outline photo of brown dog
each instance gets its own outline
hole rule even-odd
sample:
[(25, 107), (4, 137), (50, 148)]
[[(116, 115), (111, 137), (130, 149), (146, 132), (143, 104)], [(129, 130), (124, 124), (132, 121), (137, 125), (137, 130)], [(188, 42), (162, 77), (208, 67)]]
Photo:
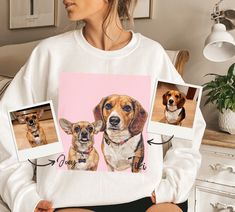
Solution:
[(159, 81), (156, 88), (155, 94), (155, 98), (153, 102), (153, 107), (151, 117), (151, 121), (163, 123), (171, 125), (174, 125), (178, 127), (183, 127), (192, 128), (194, 120), (196, 109), (198, 103), (199, 93), (200, 89), (199, 88), (187, 85), (175, 84), (167, 82)]
[(20, 161), (25, 161), (30, 159), (34, 159), (43, 157), (59, 153), (63, 151), (63, 146), (58, 133), (58, 128), (52, 100), (47, 101), (38, 103), (30, 105), (26, 105), (20, 108), (15, 109), (8, 112), (8, 116), (10, 124), (11, 129), (12, 137), (14, 141), (19, 162)]
[(68, 155), (68, 169), (77, 170), (85, 170), (96, 171), (98, 166), (99, 160), (99, 156), (94, 146), (94, 135), (98, 133), (100, 130), (102, 126), (102, 121), (97, 121), (93, 123), (92, 123), (85, 121), (81, 121), (74, 123), (71, 122), (63, 118), (62, 117), (59, 121), (61, 127), (65, 133), (72, 136), (72, 140)]
[(185, 108), (183, 107), (186, 101), (186, 96), (184, 93), (177, 90), (168, 90), (167, 93), (166, 91), (162, 97), (162, 102), (165, 107), (164, 113), (165, 117), (166, 123), (176, 125), (181, 125), (186, 116)]
[(46, 103), (41, 105), (36, 106), (32, 106), (14, 111), (10, 112), (11, 123), (17, 146), (17, 150), (21, 150), (29, 148), (33, 148), (53, 143), (58, 141), (58, 137), (57, 135), (56, 128), (53, 116), (53, 112), (50, 103)]
[[(162, 135), (163, 144), (170, 145), (172, 143), (168, 143), (173, 137), (187, 139), (192, 139), (194, 136), (196, 116), (197, 110), (199, 109), (202, 92), (202, 86), (184, 83), (185, 82), (177, 83), (161, 80), (156, 80), (154, 87), (154, 95), (152, 96), (151, 111), (150, 119), (148, 123), (147, 132), (154, 133)], [(169, 136), (170, 139), (164, 140), (164, 136)]]
[(26, 123), (27, 129), (26, 136), (31, 146), (34, 147), (47, 144), (47, 141), (45, 133), (43, 129), (40, 125), (40, 119), (42, 116), (44, 112), (43, 108), (39, 110), (36, 110), (38, 111), (34, 113), (30, 113), (26, 115), (21, 115), (17, 117), (19, 123)]
[(102, 126), (100, 131), (103, 131), (102, 150), (104, 157), (106, 163), (109, 171), (122, 171), (131, 168), (131, 171), (136, 173), (140, 172), (142, 163), (144, 159), (144, 143), (142, 133), (148, 115), (146, 111), (138, 101), (131, 97), (126, 95), (118, 95), (114, 94), (103, 98), (94, 109), (93, 112), (96, 121), (102, 120)]

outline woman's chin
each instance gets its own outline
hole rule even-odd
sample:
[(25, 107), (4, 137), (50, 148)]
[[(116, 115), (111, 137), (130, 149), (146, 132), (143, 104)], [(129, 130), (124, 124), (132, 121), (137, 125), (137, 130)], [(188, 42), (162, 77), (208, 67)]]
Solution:
[(82, 18), (76, 14), (76, 16), (74, 13), (70, 12), (68, 12), (67, 16), (70, 21), (78, 21), (82, 20)]

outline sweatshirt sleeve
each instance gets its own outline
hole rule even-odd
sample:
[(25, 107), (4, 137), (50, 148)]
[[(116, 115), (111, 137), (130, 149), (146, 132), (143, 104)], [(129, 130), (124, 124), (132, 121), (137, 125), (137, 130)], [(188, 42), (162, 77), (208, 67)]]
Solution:
[(14, 212), (30, 212), (34, 211), (36, 205), (41, 199), (38, 194), (36, 190), (36, 183), (32, 180), (33, 176), (33, 166), (28, 162), (18, 162), (16, 150), (11, 132), (10, 125), (10, 121), (8, 118), (8, 110), (16, 110), (28, 105), (36, 103), (34, 98), (33, 87), (33, 83), (31, 75), (32, 71), (36, 71), (39, 61), (38, 55), (37, 51), (34, 51), (25, 66), (24, 65), (14, 78), (4, 94), (0, 102), (0, 180), (0, 194), (4, 202), (6, 202), (10, 209)]
[[(168, 202), (180, 203), (186, 201), (192, 188), (196, 178), (199, 169), (201, 164), (201, 155), (199, 150), (206, 125), (200, 110), (199, 107), (196, 112), (195, 119), (195, 134), (194, 139), (190, 140), (175, 138), (171, 139), (172, 146), (167, 152), (164, 159), (163, 166), (163, 173), (161, 181), (157, 188), (155, 188), (156, 200), (157, 203)], [(172, 82), (179, 83), (183, 83), (182, 79), (176, 70), (165, 52), (162, 54), (164, 55), (161, 70), (158, 77)]]

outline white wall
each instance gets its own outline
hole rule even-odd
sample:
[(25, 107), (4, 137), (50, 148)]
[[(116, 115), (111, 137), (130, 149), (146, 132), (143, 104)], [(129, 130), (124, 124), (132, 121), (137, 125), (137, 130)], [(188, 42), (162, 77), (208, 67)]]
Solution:
[[(235, 63), (235, 57), (227, 62), (219, 63), (210, 62), (204, 58), (202, 52), (205, 39), (210, 32), (211, 27), (213, 23), (210, 19), (210, 15), (213, 9), (214, 5), (219, 0), (211, 0), (207, 1), (203, 0), (154, 0), (155, 6), (155, 15), (153, 20), (141, 20), (135, 23), (135, 27), (136, 31), (139, 31), (151, 38), (160, 42), (165, 49), (187, 49), (190, 53), (190, 60), (187, 64), (184, 76), (184, 80), (188, 83), (201, 85), (213, 78), (207, 77), (203, 77), (205, 74), (213, 72), (214, 73), (225, 74), (230, 64)], [(207, 123), (208, 127), (217, 128), (217, 121), (218, 113), (215, 106), (211, 105), (204, 107), (205, 97), (202, 98), (201, 108)], [(225, 0), (221, 5), (221, 9), (235, 9), (235, 0)], [(235, 39), (235, 30), (231, 32)]]
[[(212, 23), (210, 17), (214, 4), (219, 1), (213, 0), (206, 1), (204, 0), (153, 0), (155, 4), (153, 9), (155, 14), (154, 18), (151, 20), (137, 20), (135, 24), (135, 30), (159, 42), (167, 49), (187, 49), (190, 53), (190, 60), (186, 67), (184, 78), (187, 83), (200, 85), (213, 78), (207, 77), (202, 77), (207, 73), (211, 72), (224, 74), (231, 63), (235, 62), (235, 58), (223, 63), (215, 63), (208, 61), (203, 57), (202, 53), (204, 41), (207, 35), (209, 34)], [(17, 30), (8, 30), (8, 0), (0, 0), (0, 46), (12, 43), (19, 43), (44, 38), (74, 28), (74, 24), (72, 24), (67, 20), (65, 11), (61, 0), (58, 0), (58, 22), (57, 27), (40, 28)], [(207, 122), (208, 126), (216, 127), (217, 112), (214, 106), (203, 107), (204, 97), (202, 100), (201, 108), (204, 116)], [(228, 9), (235, 9), (235, 0), (226, 0), (222, 3), (221, 8)], [(235, 30), (231, 32), (235, 36)]]

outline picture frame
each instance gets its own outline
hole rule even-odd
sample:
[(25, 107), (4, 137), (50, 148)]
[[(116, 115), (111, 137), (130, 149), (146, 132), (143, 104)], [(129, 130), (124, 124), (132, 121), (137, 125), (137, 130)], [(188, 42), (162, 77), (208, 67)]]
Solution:
[(56, 22), (56, 0), (10, 0), (9, 3), (9, 29), (13, 29), (30, 28), (38, 27), (55, 26)]
[[(195, 130), (196, 114), (199, 109), (202, 93), (202, 88), (201, 86), (184, 83), (184, 84), (170, 82), (163, 80), (159, 79), (155, 81), (154, 91), (154, 95), (152, 96), (150, 117), (151, 117), (148, 123), (148, 129), (147, 129), (149, 133), (158, 134), (169, 136), (173, 136), (178, 138), (187, 139), (193, 139)], [(163, 98), (168, 97), (167, 100)]]
[[(57, 123), (56, 116), (52, 100), (42, 102), (35, 104), (29, 105), (11, 110), (8, 111), (8, 116), (9, 122), (11, 129), (12, 138), (13, 138), (17, 155), (19, 161), (26, 161), (29, 159), (34, 159), (43, 157), (63, 152), (63, 145), (61, 139), (59, 135), (59, 129)], [(36, 131), (32, 131), (33, 128)], [(38, 116), (40, 112), (40, 117)]]
[(137, 19), (149, 19), (151, 18), (152, 6), (152, 0), (138, 0), (138, 2), (135, 9), (134, 14), (134, 18)]

